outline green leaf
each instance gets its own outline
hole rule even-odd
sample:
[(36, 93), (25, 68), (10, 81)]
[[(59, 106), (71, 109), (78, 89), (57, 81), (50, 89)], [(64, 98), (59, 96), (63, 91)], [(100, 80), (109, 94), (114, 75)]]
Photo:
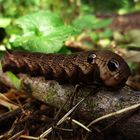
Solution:
[(11, 20), (10, 18), (0, 18), (0, 27), (3, 27), (4, 28), (8, 26), (9, 24), (10, 26)]
[(105, 31), (100, 33), (99, 36), (101, 38), (109, 38), (113, 36), (113, 31), (112, 30), (107, 28)]
[(84, 29), (98, 29), (106, 27), (112, 22), (112, 19), (99, 19), (97, 18), (93, 15), (83, 15), (79, 17), (73, 21), (73, 26), (77, 28), (81, 31)]
[(22, 38), (20, 37), (16, 38), (15, 41), (11, 44), (14, 46), (19, 48), (19, 46), (24, 50), (37, 52), (41, 52), (54, 53), (59, 52), (63, 46), (63, 43), (68, 37), (72, 32), (72, 29), (67, 27), (67, 28), (63, 26), (59, 28), (58, 27), (57, 31), (54, 32), (47, 36), (23, 36)]
[(99, 35), (97, 33), (93, 32), (89, 32), (89, 37), (90, 35), (91, 39), (97, 43), (98, 40), (99, 42)]
[(24, 16), (20, 18), (16, 21), (16, 23), (22, 30), (22, 35), (16, 35), (15, 39), (11, 41), (12, 46), (15, 48), (15, 47), (24, 49), (24, 50), (48, 53), (55, 53), (60, 51), (63, 46), (64, 42), (68, 39), (68, 37), (76, 33), (75, 29), (73, 27), (64, 25), (64, 24), (60, 17), (56, 14), (52, 13), (49, 11), (42, 11), (35, 13)]
[(84, 16), (79, 16), (78, 18), (74, 20), (72, 24), (73, 24), (73, 26), (80, 30), (80, 31), (84, 29), (93, 29), (93, 25), (97, 20), (97, 18), (95, 16), (91, 15), (82, 15)]
[(45, 35), (49, 35), (47, 34), (51, 33), (56, 30), (56, 27), (63, 26), (64, 26), (63, 22), (57, 14), (52, 13), (49, 11), (41, 11), (27, 15), (24, 16), (20, 18), (16, 21), (16, 23), (19, 27), (23, 29), (23, 33), (25, 34), (29, 34), (42, 35), (42, 34)]
[(7, 73), (6, 71), (7, 76), (9, 77), (12, 82), (12, 83), (16, 89), (19, 89), (21, 84), (21, 80), (16, 77), (12, 72), (8, 71)]
[(63, 48), (57, 53), (64, 54), (71, 54), (72, 53), (68, 48), (64, 46), (65, 47), (61, 47)]
[(110, 23), (111, 25), (112, 19), (101, 19), (103, 20), (98, 20), (98, 21), (94, 23), (93, 28), (94, 29), (99, 29), (107, 27)]

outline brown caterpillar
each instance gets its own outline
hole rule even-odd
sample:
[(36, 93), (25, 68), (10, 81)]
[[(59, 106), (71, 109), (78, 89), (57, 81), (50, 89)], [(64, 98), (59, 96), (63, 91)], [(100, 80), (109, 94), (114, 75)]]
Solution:
[(15, 73), (15, 74), (20, 73), (26, 73), (31, 75), (32, 76), (44, 76), (46, 79), (51, 80), (56, 80), (61, 83), (65, 83), (69, 82), (73, 84), (81, 83), (85, 83), (88, 84), (96, 82), (102, 84), (103, 86), (114, 87), (123, 87), (130, 74), (130, 70), (127, 64), (123, 59), (123, 58), (116, 54), (108, 50), (104, 50), (102, 51), (91, 51), (75, 53), (70, 55), (56, 54), (31, 53), (21, 52), (6, 52), (2, 60), (2, 68), (4, 72), (9, 70)]

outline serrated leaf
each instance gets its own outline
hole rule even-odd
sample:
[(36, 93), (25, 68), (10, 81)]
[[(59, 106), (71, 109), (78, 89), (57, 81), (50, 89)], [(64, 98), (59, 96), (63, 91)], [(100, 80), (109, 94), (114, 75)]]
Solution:
[(29, 34), (42, 35), (49, 35), (47, 34), (51, 33), (56, 30), (56, 27), (63, 26), (64, 26), (64, 23), (63, 22), (57, 14), (52, 13), (49, 11), (42, 11), (34, 13), (27, 15), (26, 15), (20, 18), (16, 21), (16, 23), (19, 27), (23, 29), (23, 33), (24, 35), (27, 34), (31, 33)]
[(19, 46), (23, 49), (29, 51), (40, 52), (55, 53), (60, 51), (63, 46), (63, 42), (67, 39), (70, 34), (71, 36), (72, 31), (72, 28), (70, 28), (62, 26), (63, 27), (58, 28), (55, 32), (52, 33), (47, 36), (23, 36), (22, 38), (20, 37), (16, 38), (12, 44), (14, 44), (12, 45), (19, 48)]
[[(14, 43), (12, 44), (15, 46), (20, 46), (20, 48), (22, 48), (24, 50), (36, 52), (41, 52), (54, 53), (58, 52), (62, 47), (62, 42), (60, 37), (59, 41), (57, 37), (53, 37), (49, 38), (45, 36), (46, 37), (40, 37), (32, 36), (31, 38), (31, 35), (29, 39), (29, 37), (23, 37), (21, 41), (21, 39), (21, 38), (16, 39)], [(24, 42), (22, 42), (23, 38), (24, 40)], [(29, 40), (30, 38), (30, 42)], [(42, 47), (39, 47), (40, 46)]]
[(22, 35), (17, 35), (15, 38), (11, 43), (13, 47), (19, 47), (25, 50), (37, 52), (55, 53), (60, 51), (63, 46), (64, 41), (66, 41), (69, 36), (74, 34), (76, 33), (73, 27), (69, 26), (65, 26), (63, 22), (57, 14), (52, 13), (49, 11), (43, 11), (32, 14), (30, 14), (18, 19), (16, 22), (19, 27), (21, 28), (23, 32)]

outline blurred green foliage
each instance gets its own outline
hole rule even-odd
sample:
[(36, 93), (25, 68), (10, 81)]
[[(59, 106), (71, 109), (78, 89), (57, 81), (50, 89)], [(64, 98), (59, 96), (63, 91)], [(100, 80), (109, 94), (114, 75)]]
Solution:
[(134, 9), (136, 2), (137, 1), (131, 0), (108, 0), (102, 1), (104, 0), (82, 0), (85, 1), (83, 2), (87, 4), (91, 3), (90, 4), (93, 8), (95, 13), (96, 12), (107, 12), (105, 13), (110, 12), (108, 13), (113, 12), (117, 12), (122, 11), (126, 13), (126, 12), (130, 12), (130, 10), (134, 10)]
[[(72, 36), (77, 39), (81, 34), (84, 34), (86, 39), (88, 36), (88, 41), (83, 42), (82, 43), (92, 49), (95, 47), (99, 46), (107, 48), (115, 41), (119, 47), (125, 48), (130, 45), (129, 42), (132, 41), (131, 45), (135, 46), (140, 47), (139, 32), (130, 32), (128, 36), (128, 34), (122, 34), (119, 32), (107, 28), (113, 20), (111, 18), (101, 19), (94, 15), (103, 14), (120, 14), (132, 12), (140, 10), (140, 0), (104, 0), (0, 0), (0, 55), (4, 51), (4, 47), (10, 49), (20, 49), (28, 51), (32, 51), (48, 53), (72, 53), (69, 49), (65, 47), (65, 42)], [(19, 81), (11, 74), (9, 74), (15, 85), (18, 89)], [(91, 39), (91, 44), (89, 41)]]
[(83, 13), (87, 13), (92, 12), (96, 13), (103, 12), (117, 12), (122, 11), (127, 12), (134, 11), (140, 8), (139, 0), (138, 1), (132, 0), (105, 0), (107, 1), (99, 0), (53, 0), (55, 1), (49, 0), (0, 0), (0, 16), (9, 17), (18, 17), (26, 14), (30, 12), (34, 12), (40, 10), (50, 10), (54, 12), (58, 12), (61, 13), (62, 17), (66, 19), (71, 19), (76, 16)]
[[(112, 38), (118, 39), (118, 35), (117, 35), (111, 30), (105, 28), (112, 22), (111, 18), (102, 20), (96, 17), (95, 14), (102, 13), (125, 13), (133, 11), (137, 11), (140, 7), (140, 2), (133, 0), (105, 0), (107, 1), (99, 0), (53, 0), (55, 1), (49, 0), (0, 0), (0, 28), (4, 28), (7, 34), (7, 38), (3, 42), (7, 48), (22, 49), (29, 51), (38, 51), (42, 52), (55, 53), (64, 50), (68, 49), (63, 49), (64, 43), (71, 35), (75, 35), (75, 28), (80, 34), (86, 30), (88, 30), (87, 35), (93, 39), (96, 45), (102, 39), (109, 45)], [(44, 9), (44, 13), (40, 12)], [(95, 30), (101, 30), (99, 32)], [(120, 39), (126, 38), (121, 37)], [(47, 11), (52, 11), (48, 13)]]
[(103, 20), (102, 18), (102, 20), (98, 18), (97, 18), (93, 15), (85, 14), (87, 15), (82, 15), (75, 19), (75, 21), (74, 19), (72, 23), (74, 27), (79, 29), (81, 31), (85, 29), (90, 29), (88, 30), (95, 29), (100, 29), (106, 27), (110, 24), (111, 24), (112, 20), (113, 19), (105, 19)]

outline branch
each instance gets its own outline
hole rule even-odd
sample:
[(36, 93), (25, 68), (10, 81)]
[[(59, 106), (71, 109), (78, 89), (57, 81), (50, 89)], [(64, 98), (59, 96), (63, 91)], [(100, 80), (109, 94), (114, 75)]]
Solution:
[[(101, 130), (100, 131), (105, 133), (111, 131), (116, 131), (117, 129), (117, 133), (122, 135), (126, 138), (139, 138), (140, 136), (140, 108), (140, 92), (136, 91), (133, 90), (127, 87), (124, 87), (124, 88), (118, 91), (113, 91), (101, 90), (96, 94), (90, 94), (87, 98), (76, 111), (76, 116), (77, 116), (82, 120), (84, 120), (85, 124), (86, 125), (91, 127), (91, 128), (96, 125), (96, 127)], [(75, 90), (75, 88), (71, 85), (61, 85), (55, 81), (46, 81), (42, 78), (31, 78), (24, 76), (23, 75), (22, 80), (21, 89), (25, 91), (28, 95), (32, 96), (37, 99), (43, 102), (59, 108), (61, 108), (66, 102), (66, 104), (63, 109), (65, 111), (69, 111), (71, 102), (70, 98), (73, 94)], [(80, 91), (76, 93), (74, 102), (75, 104), (85, 97), (91, 92), (94, 93), (93, 88), (83, 87)], [(95, 122), (92, 125), (91, 121)], [(99, 118), (99, 121), (95, 121), (98, 120)]]

